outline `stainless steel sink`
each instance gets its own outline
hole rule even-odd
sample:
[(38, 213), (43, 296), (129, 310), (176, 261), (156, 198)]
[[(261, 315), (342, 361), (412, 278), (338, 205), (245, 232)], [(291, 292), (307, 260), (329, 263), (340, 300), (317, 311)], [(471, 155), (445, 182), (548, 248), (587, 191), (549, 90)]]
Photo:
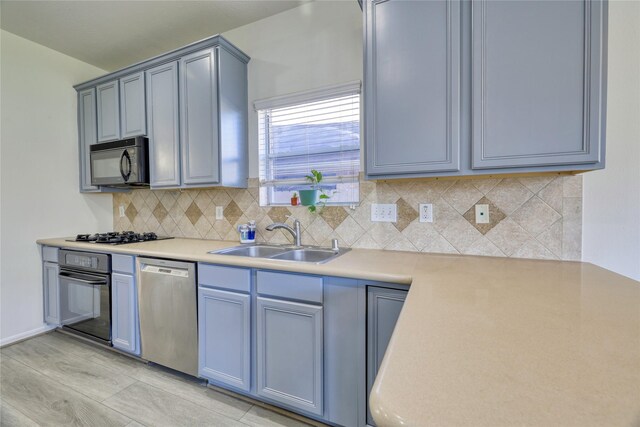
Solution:
[(332, 250), (327, 249), (305, 248), (288, 251), (271, 257), (272, 259), (305, 262), (319, 263), (327, 261), (340, 255), (340, 252), (335, 252)]
[(250, 246), (238, 246), (221, 250), (208, 252), (214, 254), (218, 254), (238, 256), (253, 257), (268, 258), (274, 255), (280, 254), (291, 249), (291, 247), (287, 247), (271, 245), (252, 245)]
[(238, 256), (257, 258), (265, 258), (277, 260), (314, 263), (325, 263), (347, 252), (349, 249), (334, 250), (316, 247), (306, 247), (284, 246), (260, 244), (252, 244), (233, 247), (215, 251), (210, 251), (211, 254)]

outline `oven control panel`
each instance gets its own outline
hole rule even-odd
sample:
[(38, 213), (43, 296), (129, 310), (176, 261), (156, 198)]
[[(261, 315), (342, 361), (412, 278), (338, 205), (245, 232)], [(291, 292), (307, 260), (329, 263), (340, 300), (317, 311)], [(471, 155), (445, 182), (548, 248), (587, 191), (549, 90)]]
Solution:
[(101, 253), (84, 252), (68, 250), (59, 250), (59, 261), (60, 267), (63, 267), (99, 273), (110, 273), (110, 255)]

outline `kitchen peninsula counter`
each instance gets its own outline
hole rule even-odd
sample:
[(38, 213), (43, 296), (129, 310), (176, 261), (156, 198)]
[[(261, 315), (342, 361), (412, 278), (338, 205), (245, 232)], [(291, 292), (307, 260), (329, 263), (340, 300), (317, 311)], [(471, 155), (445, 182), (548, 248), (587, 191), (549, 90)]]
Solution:
[(379, 426), (510, 426), (515, 425), (538, 426), (560, 425), (565, 426), (627, 426), (640, 424), (640, 283), (588, 263), (516, 259), (354, 249), (324, 265), (210, 254), (206, 252), (239, 245), (235, 242), (180, 238), (115, 246), (65, 241), (59, 238), (38, 240), (38, 244), (74, 249), (127, 254), (379, 281), (411, 285), (408, 295), (370, 396), (371, 410)]

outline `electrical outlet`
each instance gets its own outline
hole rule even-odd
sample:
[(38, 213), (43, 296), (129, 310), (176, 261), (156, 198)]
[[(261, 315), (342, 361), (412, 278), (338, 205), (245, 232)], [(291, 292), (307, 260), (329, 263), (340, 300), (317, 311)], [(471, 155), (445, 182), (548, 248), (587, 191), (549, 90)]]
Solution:
[(222, 220), (223, 218), (223, 207), (221, 206), (216, 206), (215, 211), (215, 219), (218, 220)]
[(119, 205), (119, 216), (120, 218), (125, 217), (125, 209), (124, 205)]
[(475, 219), (477, 224), (486, 224), (490, 222), (489, 213), (489, 205), (487, 204), (476, 204), (475, 207)]
[(376, 222), (397, 222), (397, 204), (371, 204), (371, 221)]
[(433, 220), (433, 205), (431, 204), (420, 204), (419, 207), (419, 221), (423, 223), (427, 222), (432, 224)]

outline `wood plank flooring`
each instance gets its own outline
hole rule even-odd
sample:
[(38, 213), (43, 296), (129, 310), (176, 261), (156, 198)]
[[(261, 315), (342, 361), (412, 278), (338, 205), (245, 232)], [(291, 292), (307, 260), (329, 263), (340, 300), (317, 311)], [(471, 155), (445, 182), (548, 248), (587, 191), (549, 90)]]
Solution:
[(7, 426), (201, 426), (240, 427), (246, 426), (285, 427), (304, 427), (309, 425), (208, 388), (198, 380), (91, 345), (58, 332), (52, 332), (0, 349), (0, 426)]

